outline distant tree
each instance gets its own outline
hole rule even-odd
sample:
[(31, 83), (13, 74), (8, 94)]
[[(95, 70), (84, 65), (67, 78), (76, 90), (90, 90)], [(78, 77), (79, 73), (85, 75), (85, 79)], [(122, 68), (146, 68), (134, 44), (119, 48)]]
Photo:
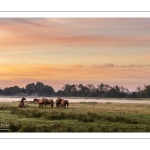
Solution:
[(74, 84), (72, 85), (71, 86), (71, 96), (77, 96), (77, 92), (76, 85)]
[(106, 97), (110, 97), (115, 98), (116, 96), (116, 89), (114, 87), (112, 88), (108, 91), (105, 92), (104, 96)]
[(131, 98), (138, 98), (138, 96), (137, 92), (132, 92), (130, 95)]
[(35, 93), (36, 91), (36, 87), (34, 83), (29, 83), (31, 84), (26, 85), (25, 90), (26, 88), (26, 93), (30, 95)]
[(58, 90), (56, 93), (57, 96), (65, 96), (62, 94), (64, 94), (62, 90)]
[(150, 85), (146, 85), (143, 87), (145, 87), (144, 91), (146, 98), (150, 98)]
[(100, 85), (97, 85), (97, 89), (101, 92), (104, 93), (108, 91), (112, 88), (110, 85), (101, 83)]
[(143, 88), (141, 86), (137, 86), (136, 90), (137, 92), (137, 97), (140, 98), (145, 97), (145, 94)]
[(45, 96), (49, 96), (55, 93), (54, 89), (50, 86), (46, 85), (45, 85), (41, 82), (37, 82), (36, 84), (32, 83), (31, 83), (27, 85), (26, 86), (25, 91), (26, 89), (26, 93), (30, 95), (34, 94), (38, 94), (39, 96), (43, 96), (41, 95)]
[(88, 95), (90, 91), (89, 88), (81, 84), (79, 84), (78, 87), (79, 90), (78, 93), (79, 96), (87, 96)]
[(88, 91), (93, 92), (97, 90), (95, 86), (92, 84), (87, 84), (87, 86), (86, 87), (90, 90)]
[(55, 91), (54, 90), (51, 86), (50, 86), (47, 85), (43, 86), (43, 91), (42, 95), (49, 96), (53, 94), (54, 94)]
[(37, 82), (35, 86), (35, 88), (36, 92), (40, 95), (43, 95), (44, 91), (43, 93), (44, 84), (41, 82)]
[(0, 95), (3, 95), (3, 91), (0, 87)]
[(17, 86), (13, 86), (15, 87), (10, 87), (4, 88), (4, 90), (0, 92), (4, 95), (15, 95), (23, 91), (20, 90), (22, 89)]
[(89, 91), (87, 95), (88, 96), (93, 97), (97, 97), (98, 95), (98, 89), (92, 84), (87, 84), (86, 87), (87, 87)]

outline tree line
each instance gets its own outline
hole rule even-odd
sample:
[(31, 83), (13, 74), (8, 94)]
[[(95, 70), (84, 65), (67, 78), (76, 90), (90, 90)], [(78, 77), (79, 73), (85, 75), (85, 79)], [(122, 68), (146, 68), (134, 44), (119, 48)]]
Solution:
[(31, 83), (26, 85), (25, 88), (21, 88), (18, 86), (9, 87), (2, 89), (4, 90), (0, 89), (0, 95), (12, 96), (15, 95), (30, 95), (28, 96), (32, 95), (45, 96), (50, 96), (54, 94), (55, 94), (55, 93), (54, 89), (50, 86), (49, 85), (45, 85), (41, 82), (37, 82), (35, 85), (35, 83)]
[(117, 98), (150, 98), (150, 85), (145, 85), (144, 88), (140, 87), (141, 86), (137, 87), (136, 92), (131, 92), (126, 88), (122, 86), (119, 86), (117, 85), (113, 87), (107, 84), (104, 84), (102, 83), (96, 86), (95, 86), (92, 84), (82, 85), (84, 84), (65, 84), (61, 89), (56, 92), (54, 90), (52, 86), (46, 85), (41, 82), (36, 82), (38, 83), (32, 83), (28, 84), (23, 88), (18, 87), (20, 86), (7, 87), (3, 89), (0, 89), (0, 95), (10, 96), (19, 95), (25, 95), (30, 96), (34, 95), (41, 96), (54, 96), (81, 97), (98, 97)]

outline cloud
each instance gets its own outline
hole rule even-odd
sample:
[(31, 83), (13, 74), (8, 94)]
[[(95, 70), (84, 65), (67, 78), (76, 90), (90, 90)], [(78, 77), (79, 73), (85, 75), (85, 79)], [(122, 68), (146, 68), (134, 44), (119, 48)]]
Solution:
[[(102, 78), (106, 78), (110, 77), (112, 78), (123, 77), (123, 78), (135, 76), (142, 78), (143, 76), (147, 76), (148, 77), (150, 73), (149, 68), (150, 66), (144, 67), (133, 65), (125, 66), (117, 66), (112, 64), (100, 65), (85, 66), (81, 65), (55, 65), (37, 64), (1, 64), (0, 73), (0, 79), (26, 78), (30, 78), (37, 79), (41, 78), (42, 79), (55, 79), (53, 80), (61, 79), (72, 78), (72, 80), (75, 78), (79, 78), (85, 80), (83, 79), (88, 79), (89, 77), (94, 79), (96, 77)], [(140, 71), (139, 69), (140, 67)]]
[[(122, 66), (122, 67), (131, 68), (140, 68), (145, 66), (141, 65), (135, 65), (131, 64), (131, 65)], [(148, 65), (145, 65), (146, 68)]]
[(110, 63), (108, 63), (104, 65), (101, 66), (104, 67), (116, 67), (118, 66)]
[(97, 68), (98, 69), (103, 67), (106, 68), (137, 68), (146, 67), (150, 67), (150, 65), (136, 65), (132, 64), (128, 65), (119, 65), (121, 66), (110, 63), (105, 63), (107, 64), (100, 65), (94, 64), (90, 66), (93, 68)]
[[(135, 46), (133, 47), (146, 46), (150, 46), (150, 36), (146, 33), (149, 31), (138, 34), (136, 33), (139, 31), (134, 31), (132, 28), (133, 34), (124, 34), (123, 30), (124, 28), (121, 29), (117, 32), (114, 31), (114, 28), (120, 28), (119, 25), (115, 26), (120, 21), (121, 26), (125, 26), (122, 22), (126, 20), (112, 19), (75, 19), (60, 19), (60, 21), (53, 19), (46, 19), (38, 18), (40, 19), (32, 18), (9, 18), (7, 19), (0, 19), (0, 26), (1, 24), (0, 33), (0, 47), (1, 51), (3, 50), (18, 49), (25, 49), (27, 50), (35, 48), (41, 45), (54, 45), (59, 46), (63, 45), (72, 46), (87, 46), (85, 47), (94, 46), (106, 47), (117, 46), (121, 46), (128, 47)], [(138, 20), (131, 21), (129, 18), (130, 25), (134, 22), (138, 22)], [(142, 29), (145, 29), (143, 25), (139, 27), (141, 32), (142, 32)], [(128, 31), (124, 33), (129, 33), (132, 31)], [(113, 24), (109, 21), (112, 20)], [(106, 30), (104, 34), (103, 30)], [(126, 26), (128, 28), (131, 26)], [(92, 20), (94, 21), (92, 24)], [(109, 30), (105, 29), (109, 28)], [(77, 21), (77, 23), (74, 22)], [(101, 28), (98, 27), (101, 26)], [(113, 32), (113, 34), (110, 33)]]
[(95, 64), (91, 65), (92, 68), (99, 69), (103, 67), (108, 67), (109, 68), (114, 67), (118, 67), (115, 65), (110, 63), (106, 63), (108, 64), (100, 65)]
[(31, 50), (32, 49), (37, 47), (41, 45), (51, 46), (54, 45), (60, 47), (64, 45), (65, 46), (79, 46), (84, 47), (82, 46), (89, 47), (93, 46), (98, 47), (104, 47), (117, 46), (130, 47), (134, 46), (135, 47), (146, 46), (150, 46), (150, 37), (143, 37), (139, 38), (131, 37), (122, 37), (118, 38), (112, 37), (108, 37), (90, 36), (75, 36), (65, 37), (39, 36), (19, 36), (21, 37), (15, 35), (14, 36), (8, 37), (4, 37), (0, 42), (0, 47), (1, 51), (3, 50), (20, 48), (21, 49)]

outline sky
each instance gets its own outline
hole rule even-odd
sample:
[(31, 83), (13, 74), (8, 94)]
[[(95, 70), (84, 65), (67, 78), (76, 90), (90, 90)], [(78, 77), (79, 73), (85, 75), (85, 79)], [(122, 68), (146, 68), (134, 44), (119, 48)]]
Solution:
[(113, 86), (117, 85), (126, 87), (131, 91), (135, 91), (138, 86), (150, 85), (150, 18), (0, 18), (0, 87), (2, 88), (14, 86), (24, 87), (30, 83), (42, 82), (53, 87), (55, 91), (59, 90), (65, 84), (91, 84), (98, 85), (102, 83)]

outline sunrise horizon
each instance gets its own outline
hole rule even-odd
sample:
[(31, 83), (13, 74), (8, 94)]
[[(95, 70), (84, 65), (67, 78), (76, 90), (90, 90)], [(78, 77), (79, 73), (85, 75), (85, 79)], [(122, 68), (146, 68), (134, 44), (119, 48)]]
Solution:
[(150, 29), (149, 31), (150, 22), (150, 18), (0, 18), (0, 51), (1, 55), (0, 64), (1, 64), (0, 71), (0, 78), (1, 88), (11, 87), (16, 85), (23, 88), (26, 84), (38, 82), (39, 81), (44, 83), (53, 87), (55, 91), (59, 90), (64, 84), (90, 84), (97, 85), (103, 83), (113, 86), (117, 85), (126, 87), (131, 91), (135, 91), (138, 85), (139, 86), (149, 85), (150, 65), (149, 61), (150, 59), (149, 47), (150, 49)]

